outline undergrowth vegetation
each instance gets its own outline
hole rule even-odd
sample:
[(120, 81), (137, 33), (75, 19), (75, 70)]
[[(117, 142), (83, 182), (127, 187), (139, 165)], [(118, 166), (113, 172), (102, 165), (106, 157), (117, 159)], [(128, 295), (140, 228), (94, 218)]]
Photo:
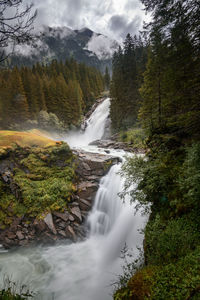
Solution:
[[(158, 137), (155, 138), (156, 143), (151, 139), (151, 149), (146, 158), (141, 157), (129, 158), (123, 167), (123, 172), (126, 177), (126, 186), (125, 193), (130, 193), (133, 201), (137, 199), (141, 205), (151, 203), (151, 213), (149, 221), (145, 229), (144, 254), (144, 265), (139, 267), (137, 271), (134, 269), (129, 272), (129, 280), (127, 284), (119, 286), (114, 297), (115, 300), (124, 300), (128, 299), (141, 300), (147, 299), (164, 300), (174, 300), (200, 299), (200, 222), (199, 218), (200, 212), (200, 182), (199, 178), (200, 170), (200, 142), (195, 142), (188, 146), (179, 145), (178, 148), (173, 137), (160, 137), (158, 146)], [(131, 184), (133, 180), (137, 182), (137, 188), (130, 190)]]
[(143, 129), (141, 128), (132, 128), (125, 131), (121, 131), (119, 137), (120, 141), (128, 143), (134, 148), (141, 149), (143, 149), (145, 145), (145, 139), (146, 137)]

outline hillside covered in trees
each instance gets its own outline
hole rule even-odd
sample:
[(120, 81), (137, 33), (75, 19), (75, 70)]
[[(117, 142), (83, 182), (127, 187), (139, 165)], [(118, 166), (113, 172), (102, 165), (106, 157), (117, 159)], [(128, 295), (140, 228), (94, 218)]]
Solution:
[[(200, 252), (200, 186), (199, 182), (200, 166), (200, 43), (199, 31), (200, 27), (200, 6), (198, 1), (179, 1), (143, 0), (146, 10), (152, 13), (153, 19), (145, 28), (145, 36), (148, 37), (144, 50), (148, 57), (142, 78), (140, 75), (140, 67), (136, 59), (137, 43), (127, 35), (123, 50), (119, 50), (115, 55), (113, 61), (113, 79), (111, 85), (111, 115), (114, 127), (125, 130), (140, 126), (146, 135), (145, 146), (147, 154), (145, 158), (129, 158), (124, 166), (123, 173), (126, 178), (126, 188), (124, 193), (130, 192), (133, 201), (138, 200), (141, 205), (151, 205), (150, 217), (145, 230), (144, 253), (144, 259), (125, 266), (124, 276), (120, 277), (118, 288), (114, 296), (115, 300), (135, 299), (139, 300), (150, 299), (160, 300), (171, 299), (200, 299), (200, 270), (199, 266)], [(137, 188), (132, 187), (132, 182), (137, 182)], [(123, 87), (119, 86), (119, 82), (123, 83)], [(128, 61), (128, 53), (133, 53), (131, 54)]]
[(133, 125), (137, 122), (137, 116), (141, 97), (139, 92), (139, 88), (143, 80), (143, 73), (145, 69), (147, 58), (147, 48), (146, 41), (140, 37), (134, 36), (134, 39), (129, 33), (124, 42), (123, 48), (119, 47), (118, 51), (114, 53), (113, 60), (113, 73), (110, 91), (112, 100), (111, 103), (111, 114), (112, 126), (114, 131), (118, 131), (121, 129), (126, 129)]
[(31, 68), (27, 67), (8, 69), (1, 69), (0, 78), (0, 126), (2, 129), (31, 128), (35, 127), (55, 129), (62, 127), (67, 129), (72, 125), (77, 126), (81, 122), (84, 112), (88, 110), (95, 100), (104, 89), (104, 79), (101, 73), (93, 67), (89, 67), (82, 63), (77, 63), (73, 58), (63, 63), (55, 60), (46, 66), (38, 63)]

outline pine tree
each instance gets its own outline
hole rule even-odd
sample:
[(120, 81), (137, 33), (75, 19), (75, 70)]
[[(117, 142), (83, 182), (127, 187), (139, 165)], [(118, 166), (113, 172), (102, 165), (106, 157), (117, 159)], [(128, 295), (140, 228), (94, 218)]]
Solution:
[(10, 101), (9, 116), (12, 123), (22, 123), (28, 119), (29, 117), (29, 111), (28, 104), (23, 85), (22, 81), (18, 68), (15, 67), (12, 73), (10, 80), (11, 86), (10, 85), (11, 90), (10, 97)]
[[(141, 109), (141, 116), (145, 127), (148, 127), (147, 122), (143, 119), (152, 102), (154, 121), (153, 127), (151, 121), (151, 130), (156, 127), (158, 131), (171, 132), (179, 134), (194, 134), (198, 135), (200, 128), (200, 122), (198, 117), (200, 110), (199, 99), (200, 87), (200, 80), (198, 75), (200, 70), (200, 64), (197, 58), (199, 54), (196, 44), (200, 45), (196, 21), (199, 19), (198, 14), (200, 8), (196, 1), (167, 1), (163, 3), (163, 1), (149, 1), (148, 3), (144, 0), (147, 10), (153, 12), (154, 18), (148, 28), (150, 31), (150, 40), (152, 51), (148, 64), (148, 70), (144, 78), (144, 84), (141, 89), (144, 100)], [(189, 18), (193, 15), (193, 19)]]
[(108, 90), (110, 85), (110, 77), (108, 69), (108, 67), (106, 67), (104, 78), (105, 85), (105, 89)]
[[(139, 91), (140, 74), (142, 67), (142, 53), (137, 63), (136, 56), (136, 48), (138, 54), (139, 50), (134, 43), (134, 40), (129, 33), (124, 42), (124, 50), (119, 47), (118, 52), (116, 52), (113, 57), (113, 73), (110, 91), (111, 91), (111, 115), (112, 125), (115, 130), (118, 130), (122, 128), (127, 128), (136, 124), (139, 105), (140, 98)], [(141, 48), (140, 52), (145, 53)], [(144, 47), (142, 43), (140, 47)]]
[(68, 99), (70, 105), (73, 118), (72, 121), (71, 119), (72, 124), (76, 125), (80, 122), (82, 115), (81, 103), (82, 101), (82, 94), (80, 86), (77, 81), (70, 81), (68, 87), (69, 90)]
[(39, 110), (40, 112), (41, 110), (46, 111), (47, 109), (45, 99), (44, 91), (43, 88), (43, 84), (41, 76), (40, 77), (38, 73), (37, 72), (35, 76), (36, 82), (36, 92), (37, 102)]
[(38, 101), (36, 93), (37, 93), (37, 82), (34, 74), (32, 73), (30, 69), (26, 68), (25, 68), (21, 70), (22, 82), (23, 80), (23, 85), (27, 100), (29, 108), (30, 116), (31, 118), (35, 119), (39, 111)]

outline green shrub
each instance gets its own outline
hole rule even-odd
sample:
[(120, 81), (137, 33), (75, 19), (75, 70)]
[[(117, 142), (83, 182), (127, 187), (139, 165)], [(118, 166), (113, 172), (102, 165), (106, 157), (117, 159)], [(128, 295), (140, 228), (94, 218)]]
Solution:
[(200, 283), (200, 247), (196, 247), (198, 248), (194, 251), (190, 252), (189, 254), (182, 258), (175, 264), (171, 263), (163, 267), (159, 268), (155, 275), (155, 280), (154, 284), (152, 288), (152, 294), (151, 299), (170, 300), (195, 299), (193, 298), (187, 298), (193, 295), (199, 299), (197, 294), (199, 293)]
[(130, 279), (127, 285), (117, 290), (114, 295), (114, 300), (167, 300), (177, 300), (190, 299), (195, 300), (199, 299), (200, 291), (200, 246), (196, 250), (191, 252), (177, 261), (176, 263), (172, 263), (162, 266), (155, 266), (149, 265), (137, 271)]
[(145, 232), (145, 252), (146, 258), (148, 263), (156, 265), (161, 265), (175, 262), (182, 257), (186, 255), (198, 245), (200, 238), (200, 234), (198, 228), (196, 224), (193, 220), (191, 215), (184, 216), (176, 219), (172, 219), (167, 221), (162, 219), (157, 213), (156, 217), (149, 221), (146, 227)]
[(182, 170), (182, 176), (179, 176), (178, 181), (178, 183), (182, 192), (184, 196), (183, 198), (183, 202), (184, 206), (188, 209), (192, 209), (194, 208), (200, 211), (200, 200), (199, 202), (200, 196), (200, 142), (196, 143), (194, 143), (191, 147), (187, 148), (187, 151), (186, 158), (183, 165)]
[[(142, 299), (163, 300), (177, 300), (190, 299), (195, 300), (200, 299), (200, 203), (200, 143), (195, 143), (188, 147), (180, 146), (179, 140), (171, 136), (160, 136), (151, 140), (149, 145), (151, 149), (146, 157), (139, 157), (129, 158), (124, 165), (122, 172), (126, 178), (125, 189), (122, 195), (129, 193), (132, 197), (132, 201), (138, 200), (141, 205), (151, 203), (151, 214), (147, 225), (145, 229), (145, 240), (144, 244), (145, 264), (147, 265), (133, 275), (130, 274), (130, 279), (126, 285), (120, 287), (115, 293), (114, 300), (138, 300)], [(148, 277), (149, 270), (151, 270), (151, 276)], [(128, 276), (125, 274), (126, 282)]]
[(145, 141), (146, 137), (143, 129), (141, 128), (133, 128), (126, 131), (122, 131), (120, 134), (120, 139), (122, 142), (126, 142), (131, 144), (133, 148), (143, 149), (145, 146)]

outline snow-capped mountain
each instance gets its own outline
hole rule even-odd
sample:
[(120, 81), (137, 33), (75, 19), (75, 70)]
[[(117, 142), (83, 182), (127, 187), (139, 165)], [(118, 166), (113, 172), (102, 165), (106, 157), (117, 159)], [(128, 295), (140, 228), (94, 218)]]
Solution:
[(15, 50), (15, 55), (12, 56), (10, 63), (13, 65), (31, 65), (39, 61), (40, 62), (47, 63), (54, 59), (65, 61), (67, 58), (74, 57), (77, 61), (86, 63), (91, 66), (95, 66), (104, 72), (107, 65), (111, 69), (111, 61), (114, 51), (118, 49), (119, 44), (115, 41), (101, 34), (96, 33), (86, 27), (80, 30), (73, 30), (67, 27), (49, 27), (45, 26), (37, 36), (34, 45), (18, 45)]

